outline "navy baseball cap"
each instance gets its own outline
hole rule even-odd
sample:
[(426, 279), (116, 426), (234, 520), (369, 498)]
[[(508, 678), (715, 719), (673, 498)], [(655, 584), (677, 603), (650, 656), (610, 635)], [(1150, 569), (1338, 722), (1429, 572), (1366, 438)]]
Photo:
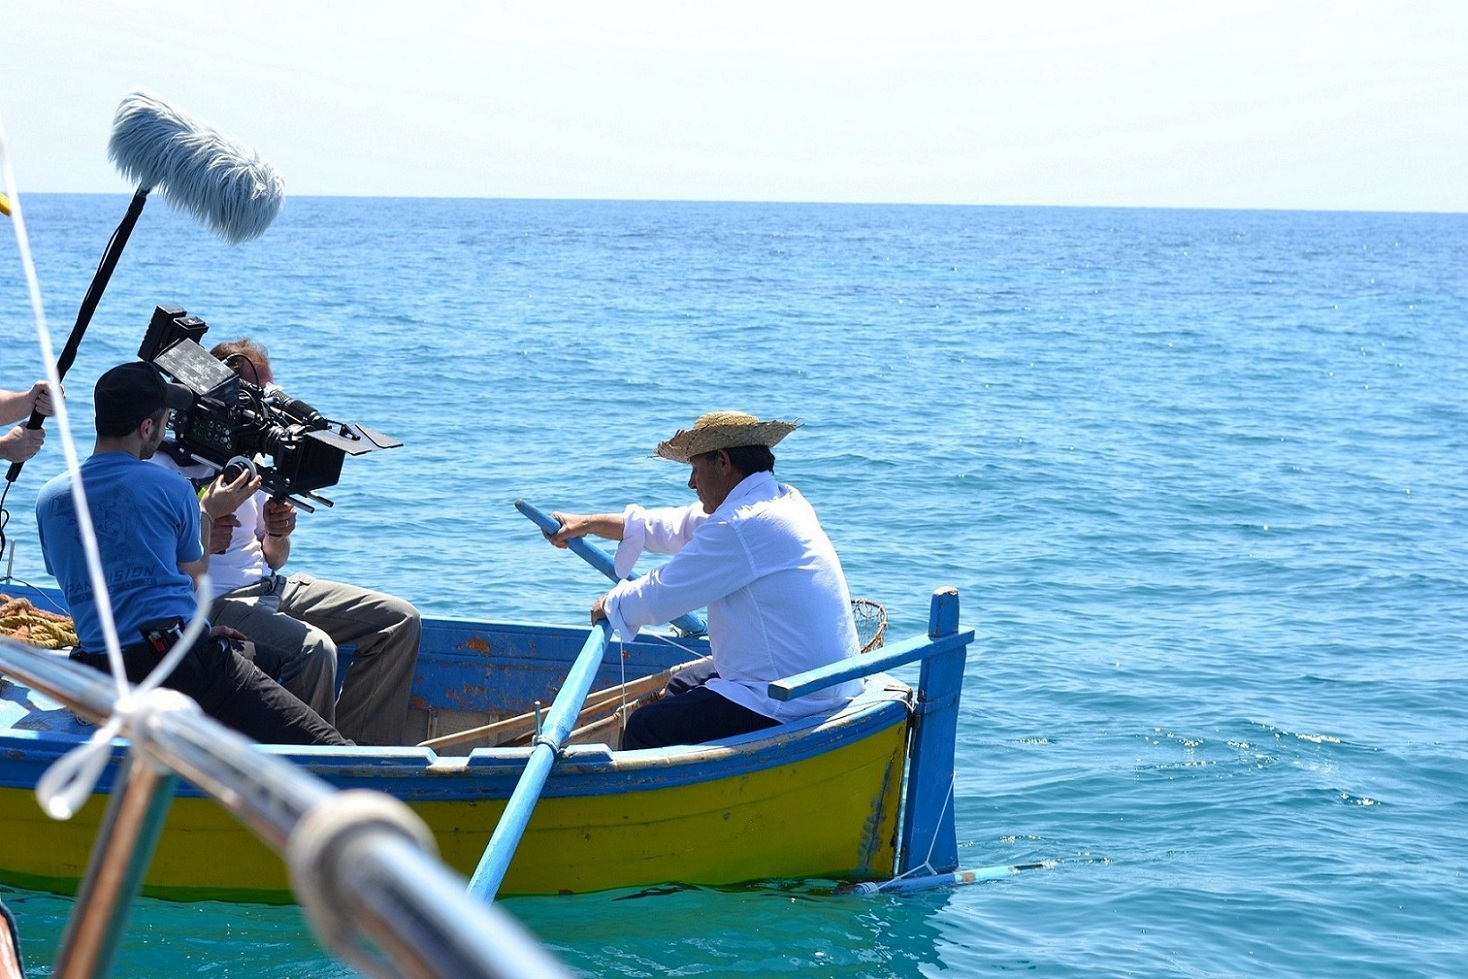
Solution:
[(151, 417), (164, 408), (183, 409), (192, 405), (192, 395), (187, 388), (166, 381), (161, 373), (150, 363), (135, 361), (109, 369), (99, 379), (94, 390), (94, 400), (96, 423), (99, 432), (131, 432), (145, 418)]

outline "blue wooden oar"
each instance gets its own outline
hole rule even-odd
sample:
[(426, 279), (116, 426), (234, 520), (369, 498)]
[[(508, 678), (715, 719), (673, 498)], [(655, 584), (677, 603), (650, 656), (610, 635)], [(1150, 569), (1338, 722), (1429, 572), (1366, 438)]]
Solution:
[[(611, 624), (605, 618), (594, 625), (546, 715), (545, 724), (533, 740), (530, 757), (468, 885), (468, 893), (482, 900), (491, 902), (497, 893), (564, 742), (574, 728), (583, 704), (600, 667), (611, 638)], [(573, 550), (613, 580), (618, 580), (611, 557), (577, 537), (568, 542)], [(516, 507), (545, 531), (552, 534), (561, 528), (558, 521), (522, 500), (516, 500)], [(704, 623), (695, 619), (694, 625), (702, 632)]]
[(863, 882), (838, 888), (839, 893), (870, 895), (894, 891), (913, 892), (1003, 879), (1025, 871), (1053, 868), (1059, 864), (1054, 859), (1031, 863), (989, 867), (970, 870), (956, 870), (946, 873), (920, 876), (895, 878), (884, 882)]
[[(621, 580), (615, 570), (613, 558), (605, 552), (582, 538), (570, 538), (566, 543), (570, 549), (615, 583)], [(518, 510), (548, 534), (555, 534), (561, 527), (561, 522), (521, 499), (517, 499), (514, 504)], [(704, 619), (696, 613), (688, 613), (672, 620), (671, 624), (683, 635), (698, 636), (706, 634), (707, 628)], [(633, 572), (626, 577), (634, 579), (638, 575)]]
[(595, 624), (547, 713), (544, 726), (535, 738), (529, 759), (468, 885), (469, 894), (488, 902), (494, 899), (564, 741), (574, 728), (582, 706), (600, 667), (611, 637), (611, 625), (604, 619)]

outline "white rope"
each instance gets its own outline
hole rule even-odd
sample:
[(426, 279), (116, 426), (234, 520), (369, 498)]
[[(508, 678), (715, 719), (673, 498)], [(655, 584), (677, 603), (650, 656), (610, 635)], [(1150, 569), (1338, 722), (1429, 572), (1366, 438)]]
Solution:
[(625, 709), (627, 705), (626, 652), (626, 643), (619, 641), (618, 646), (618, 657), (620, 666), (621, 702), (617, 715), (619, 719), (619, 746), (624, 735), (627, 721), (627, 713)]
[[(928, 876), (938, 876), (939, 872), (931, 864), (932, 856), (938, 840), (938, 834), (934, 833), (931, 837), (928, 850), (921, 865), (914, 867), (895, 877), (879, 883), (865, 883), (857, 889), (862, 893), (876, 893), (900, 881), (910, 878)], [(943, 814), (949, 812), (954, 803), (956, 773), (950, 779), (946, 796), (937, 821), (941, 824)]]
[(71, 819), (85, 803), (111, 756), (113, 738), (132, 729), (132, 722), (149, 708), (159, 704), (154, 696), (163, 680), (168, 677), (198, 639), (207, 623), (204, 596), (209, 594), (207, 573), (200, 580), (195, 614), (181, 636), (158, 664), (138, 686), (130, 688), (123, 672), (114, 668), (114, 676), (118, 678), (119, 694), (110, 717), (88, 740), (61, 757), (38, 780), (35, 792), (42, 808), (53, 820)]
[(130, 729), (130, 723), (152, 691), (170, 674), (207, 626), (205, 595), (210, 594), (208, 575), (202, 575), (197, 583), (195, 616), (168, 654), (135, 690), (128, 683), (93, 525), (80, 472), (80, 463), (71, 433), (69, 415), (44, 314), (43, 304), (16, 183), (7, 151), (3, 123), (0, 123), (0, 168), (26, 280), (34, 321), (70, 480), (70, 488), (109, 663), (118, 694), (112, 717), (87, 741), (56, 761), (37, 783), (36, 792), (42, 809), (54, 819), (68, 819), (82, 807), (111, 755), (111, 738)]
[[(956, 772), (950, 775), (950, 780), (944, 802), (939, 814), (938, 824), (942, 824), (943, 816), (953, 810), (956, 779)], [(926, 869), (931, 873), (938, 873), (931, 865), (932, 856), (938, 840), (938, 834), (933, 832), (928, 849), (921, 867), (915, 869)], [(912, 875), (915, 871), (910, 871), (900, 876), (904, 877)]]
[(683, 645), (677, 642), (672, 638), (658, 633), (649, 632), (646, 635), (663, 642), (686, 653), (692, 651), (691, 647)]

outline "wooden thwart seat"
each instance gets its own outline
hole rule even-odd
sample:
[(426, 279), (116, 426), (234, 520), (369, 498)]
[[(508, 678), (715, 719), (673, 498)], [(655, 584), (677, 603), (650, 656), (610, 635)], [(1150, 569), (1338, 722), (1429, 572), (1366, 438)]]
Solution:
[[(703, 662), (706, 658), (676, 665), (658, 673), (645, 676), (597, 692), (587, 697), (577, 719), (577, 726), (567, 739), (567, 744), (612, 742), (608, 736), (614, 731), (619, 732), (624, 711), (657, 698), (673, 675), (680, 671)], [(524, 745), (530, 743), (536, 732), (536, 712), (531, 711), (488, 724), (418, 742), (420, 746), (437, 750), (457, 746), (487, 747)]]

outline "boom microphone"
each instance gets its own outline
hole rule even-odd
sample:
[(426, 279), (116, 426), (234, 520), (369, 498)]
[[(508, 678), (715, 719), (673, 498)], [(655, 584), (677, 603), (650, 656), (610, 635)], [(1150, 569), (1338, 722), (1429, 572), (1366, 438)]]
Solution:
[(137, 90), (125, 97), (116, 112), (108, 156), (124, 176), (137, 183), (142, 194), (159, 189), (172, 205), (204, 221), (233, 245), (262, 235), (278, 214), (284, 202), (284, 184), (277, 172), (249, 149), (210, 128), (146, 90)]
[[(108, 155), (124, 176), (139, 184), (124, 218), (109, 241), (78, 314), (77, 320), (57, 361), (58, 378), (64, 378), (150, 192), (156, 189), (174, 206), (201, 219), (233, 245), (260, 236), (277, 216), (284, 202), (284, 184), (277, 172), (251, 151), (141, 88), (124, 97), (114, 118)], [(10, 466), (5, 479), (13, 483), (24, 465), (18, 461)], [(40, 428), (44, 417), (33, 410), (26, 427)]]

